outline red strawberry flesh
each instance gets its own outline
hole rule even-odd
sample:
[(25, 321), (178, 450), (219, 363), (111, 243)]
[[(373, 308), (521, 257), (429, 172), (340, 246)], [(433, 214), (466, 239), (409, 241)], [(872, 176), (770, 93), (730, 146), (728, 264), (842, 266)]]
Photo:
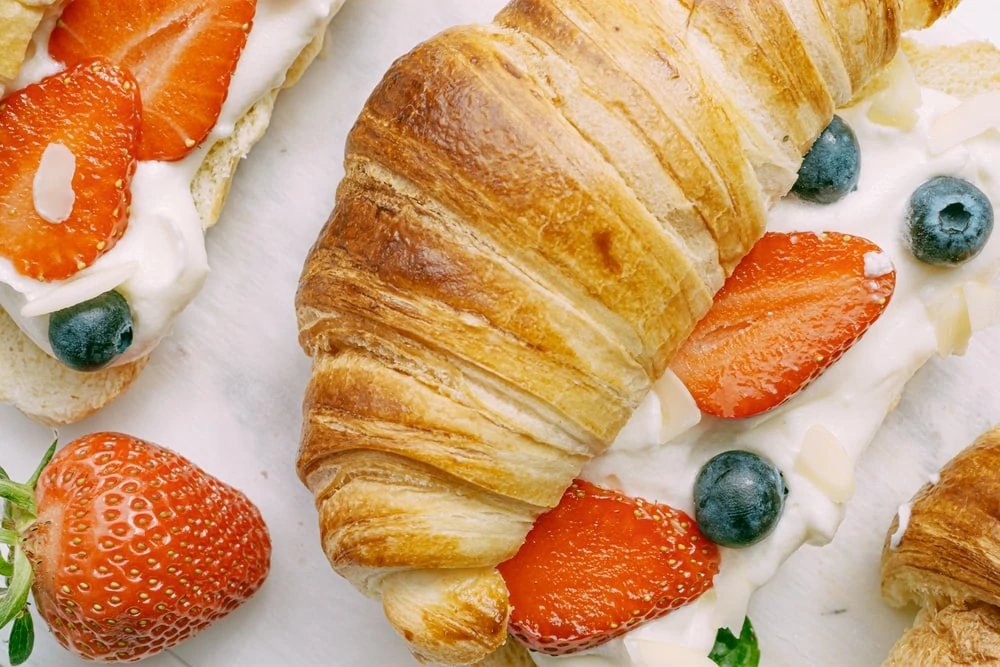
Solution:
[(143, 135), (139, 153), (140, 160), (176, 160), (184, 157), (205, 139), (216, 123), (228, 94), (231, 79), (247, 40), (256, 10), (256, 0), (217, 0), (209, 3), (192, 0), (143, 0), (125, 3), (102, 0), (72, 0), (65, 9), (50, 39), (49, 50), (53, 58), (69, 65), (96, 56), (102, 56), (131, 71), (139, 82), (144, 108)]
[(24, 546), (36, 569), (33, 591), (38, 610), (62, 645), (88, 660), (131, 662), (147, 657), (189, 638), (237, 607), (259, 589), (269, 571), (270, 541), (259, 511), (243, 494), (211, 477), (177, 454), (138, 439), (110, 432), (84, 437), (61, 450), (43, 472), (36, 488), (38, 520)]
[(597, 646), (692, 601), (709, 589), (719, 566), (719, 550), (701, 535), (691, 518), (669, 506), (646, 502), (578, 480), (568, 489), (559, 505), (539, 518), (516, 556), (498, 567), (509, 589), (512, 612), (510, 624), (512, 634), (531, 649), (551, 654), (567, 654)]
[(859, 237), (835, 233), (768, 233), (757, 243), (716, 296), (713, 307), (678, 352), (671, 365), (705, 413), (727, 418), (749, 417), (774, 408), (796, 394), (826, 370), (863, 335), (887, 307), (895, 287), (895, 271), (866, 276), (866, 256), (883, 252), (875, 243)]
[[(17, 272), (36, 280), (60, 280), (70, 277), (112, 248), (127, 228), (131, 180), (135, 167), (140, 125), (141, 106), (135, 81), (130, 74), (102, 60), (87, 61), (14, 93), (0, 103), (0, 254), (12, 261)], [(69, 217), (61, 222), (50, 222), (41, 216), (35, 206), (33, 185), (44, 153), (51, 144), (61, 144), (73, 154), (76, 163), (71, 186), (76, 197)]]

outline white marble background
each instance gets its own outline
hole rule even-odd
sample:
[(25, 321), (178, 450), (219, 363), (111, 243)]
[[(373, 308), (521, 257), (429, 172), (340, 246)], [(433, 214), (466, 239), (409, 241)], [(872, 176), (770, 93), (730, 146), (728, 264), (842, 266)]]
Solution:
[[(262, 508), (274, 541), (273, 572), (263, 591), (247, 605), (195, 639), (145, 664), (155, 667), (285, 666), (392, 667), (415, 665), (389, 628), (377, 602), (364, 599), (330, 570), (319, 547), (311, 496), (293, 474), (300, 424), (300, 398), (310, 367), (297, 345), (292, 300), (302, 260), (330, 210), (341, 171), (344, 138), (368, 93), (394, 58), (449, 24), (489, 19), (504, 0), (350, 0), (330, 31), (328, 49), (300, 84), (281, 99), (269, 134), (243, 165), (223, 219), (208, 237), (213, 271), (204, 290), (127, 395), (95, 417), (60, 432), (63, 442), (96, 430), (122, 430), (175, 449), (247, 493)], [(823, 548), (804, 547), (756, 598), (752, 610), (764, 653), (763, 667), (812, 665), (818, 667), (878, 665), (914, 611), (892, 612), (879, 601), (878, 556), (885, 531), (897, 507), (942, 463), (1000, 417), (1000, 390), (991, 385), (1000, 363), (1000, 329), (982, 333), (964, 358), (933, 361), (917, 376), (860, 465), (857, 494), (834, 544)], [(0, 407), (0, 461), (14, 477), (27, 478), (52, 435), (7, 407)], [(937, 36), (945, 41), (973, 34), (1000, 42), (1000, 10), (993, 0), (968, 0)], [(30, 666), (49, 667), (80, 666), (42, 630)]]

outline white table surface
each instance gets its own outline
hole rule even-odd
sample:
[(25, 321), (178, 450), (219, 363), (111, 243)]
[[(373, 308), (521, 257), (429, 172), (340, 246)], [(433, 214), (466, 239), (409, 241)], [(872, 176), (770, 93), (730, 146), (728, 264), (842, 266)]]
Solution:
[[(366, 97), (393, 59), (448, 25), (489, 19), (504, 0), (350, 0), (331, 28), (326, 51), (297, 87), (282, 96), (269, 133), (242, 167), (222, 221), (210, 232), (208, 245), (213, 271), (202, 294), (183, 316), (128, 394), (96, 416), (60, 431), (62, 442), (97, 430), (119, 430), (169, 446), (247, 493), (262, 509), (274, 542), (273, 571), (263, 590), (251, 602), (198, 637), (146, 663), (151, 667), (287, 666), (402, 667), (415, 664), (387, 624), (377, 602), (363, 598), (331, 571), (320, 549), (312, 498), (293, 473), (300, 428), (301, 397), (310, 366), (297, 344), (293, 297), (302, 262), (332, 206), (335, 186), (341, 176), (344, 138)], [(892, 611), (881, 603), (878, 591), (878, 558), (885, 531), (896, 509), (940, 465), (1000, 418), (1000, 392), (993, 385), (994, 369), (1000, 369), (1000, 329), (980, 333), (965, 357), (933, 361), (919, 373), (859, 465), (857, 492), (835, 541), (825, 548), (803, 547), (756, 597), (750, 612), (760, 635), (765, 667), (810, 665), (818, 667), (878, 665), (914, 613)], [(0, 406), (0, 461), (14, 477), (27, 478), (51, 437), (49, 429), (32, 423), (9, 407)], [(1000, 7), (992, 0), (967, 0), (937, 35), (943, 42), (979, 35), (1000, 43)], [(29, 666), (49, 667), (81, 666), (42, 630)], [(5, 664), (6, 648), (0, 645), (0, 664)]]

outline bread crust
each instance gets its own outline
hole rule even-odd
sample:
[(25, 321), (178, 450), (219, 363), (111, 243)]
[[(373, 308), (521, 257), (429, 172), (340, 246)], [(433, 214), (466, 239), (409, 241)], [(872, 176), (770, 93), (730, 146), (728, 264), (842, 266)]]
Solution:
[(495, 565), (513, 555), (538, 514), (555, 504), (586, 461), (605, 450), (709, 304), (715, 291), (763, 231), (766, 207), (789, 191), (802, 156), (833, 115), (896, 52), (903, 20), (896, 1), (816, 2), (637, 0), (513, 0), (491, 24), (450, 29), (397, 60), (370, 97), (350, 135), (335, 209), (306, 261), (297, 298), (301, 343), (315, 364), (304, 402), (304, 429), (297, 471), (316, 497), (324, 548), (334, 568), (367, 594), (380, 594), (389, 618), (418, 658), (456, 666), (482, 660), (505, 641), (509, 608), (505, 588), (497, 588)]
[[(148, 362), (148, 355), (131, 362), (88, 373), (73, 371), (37, 347), (20, 329), (9, 315), (0, 308), (0, 402), (11, 404), (33, 420), (50, 425), (62, 425), (78, 421), (101, 409), (128, 389)], [(321, 50), (325, 35), (324, 29), (304, 48), (288, 71), (282, 88), (270, 91), (249, 109), (236, 124), (233, 134), (219, 141), (210, 149), (194, 178), (191, 187), (196, 207), (205, 230), (215, 224), (221, 214), (239, 163), (265, 134), (279, 91), (295, 84)], [(43, 16), (43, 9), (21, 5), (20, 0), (0, 0), (0, 68), (7, 53), (12, 63), (17, 52), (23, 59), (24, 47), (17, 51), (15, 45), (28, 42)], [(18, 26), (4, 25), (3, 11), (8, 10), (24, 19)], [(13, 80), (20, 63), (9, 68), (8, 80)], [(337, 2), (331, 13), (330, 19), (343, 3)], [(0, 69), (0, 85), (5, 71)]]

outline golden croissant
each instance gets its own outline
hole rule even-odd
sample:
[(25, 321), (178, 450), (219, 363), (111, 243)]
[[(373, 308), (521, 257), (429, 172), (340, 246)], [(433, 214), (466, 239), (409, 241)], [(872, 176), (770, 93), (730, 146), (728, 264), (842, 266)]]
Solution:
[(495, 566), (513, 556), (538, 515), (555, 504), (586, 462), (606, 449), (699, 320), (731, 271), (764, 232), (767, 209), (793, 186), (802, 156), (841, 106), (895, 55), (903, 28), (927, 26), (959, 0), (514, 0), (489, 24), (449, 29), (398, 60), (373, 92), (347, 139), (345, 169), (335, 209), (306, 261), (296, 301), (301, 343), (314, 362), (306, 397), (298, 474), (316, 497), (324, 550), (335, 569), (366, 594), (381, 596), (386, 614), (418, 659), (452, 665), (476, 663), (505, 643), (509, 611), (506, 587)]
[(894, 607), (916, 602), (922, 607), (913, 625), (893, 647), (884, 667), (944, 667), (966, 665), (1000, 665), (1000, 429), (999, 425), (983, 435), (971, 446), (952, 459), (941, 471), (939, 480), (924, 485), (907, 506), (911, 514), (901, 528), (899, 515), (891, 526), (882, 554), (882, 595)]

